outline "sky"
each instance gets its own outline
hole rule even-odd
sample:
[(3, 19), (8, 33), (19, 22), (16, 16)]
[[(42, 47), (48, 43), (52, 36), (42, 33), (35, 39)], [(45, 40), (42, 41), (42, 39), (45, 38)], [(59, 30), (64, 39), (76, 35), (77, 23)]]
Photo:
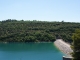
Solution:
[(0, 0), (0, 21), (8, 19), (13, 19), (20, 20), (24, 19), (22, 20), (31, 20), (46, 21), (58, 21), (73, 22), (80, 22), (80, 0)]

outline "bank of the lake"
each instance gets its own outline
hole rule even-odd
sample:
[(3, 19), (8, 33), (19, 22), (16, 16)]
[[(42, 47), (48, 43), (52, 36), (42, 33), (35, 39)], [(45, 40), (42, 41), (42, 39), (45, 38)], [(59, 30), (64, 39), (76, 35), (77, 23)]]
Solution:
[(64, 54), (59, 50), (57, 49), (53, 43), (0, 43), (0, 60), (62, 60), (62, 56), (64, 55), (66, 54)]
[(66, 54), (66, 56), (71, 57), (71, 54), (73, 51), (70, 46), (71, 45), (65, 42), (61, 39), (57, 39), (54, 43), (57, 48), (59, 48), (59, 50), (60, 50)]

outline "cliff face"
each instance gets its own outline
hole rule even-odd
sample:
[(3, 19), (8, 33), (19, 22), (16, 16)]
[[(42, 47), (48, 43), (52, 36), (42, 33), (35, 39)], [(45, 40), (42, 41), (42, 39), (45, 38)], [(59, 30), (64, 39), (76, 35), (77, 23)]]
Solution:
[(71, 48), (70, 49), (70, 45), (65, 42), (61, 39), (57, 39), (54, 43), (57, 48), (58, 48), (64, 53), (68, 56), (71, 57), (70, 53), (73, 52)]

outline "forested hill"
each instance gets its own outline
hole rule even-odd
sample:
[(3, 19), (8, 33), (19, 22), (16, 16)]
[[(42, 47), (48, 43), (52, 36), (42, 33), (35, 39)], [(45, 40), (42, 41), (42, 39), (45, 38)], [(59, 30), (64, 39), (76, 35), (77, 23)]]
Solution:
[(51, 42), (55, 41), (56, 38), (62, 38), (64, 40), (69, 42), (72, 41), (71, 37), (75, 30), (75, 29), (80, 28), (80, 23), (76, 23), (66, 22), (61, 21), (63, 22), (52, 22), (38, 21), (26, 21), (20, 20), (22, 21), (7, 19), (9, 20), (1, 21), (0, 24), (0, 42)]

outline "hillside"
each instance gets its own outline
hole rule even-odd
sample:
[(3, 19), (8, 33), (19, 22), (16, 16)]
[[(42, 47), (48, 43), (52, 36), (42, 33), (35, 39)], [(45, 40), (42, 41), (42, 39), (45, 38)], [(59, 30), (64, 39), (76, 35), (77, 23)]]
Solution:
[(51, 42), (55, 41), (56, 38), (61, 38), (65, 41), (70, 42), (72, 41), (71, 37), (75, 30), (76, 29), (80, 28), (80, 23), (77, 23), (73, 22), (75, 23), (67, 22), (53, 22), (39, 21), (34, 21), (36, 20), (32, 21), (28, 21), (20, 20), (22, 21), (7, 19), (9, 20), (1, 21), (0, 24), (0, 42)]

